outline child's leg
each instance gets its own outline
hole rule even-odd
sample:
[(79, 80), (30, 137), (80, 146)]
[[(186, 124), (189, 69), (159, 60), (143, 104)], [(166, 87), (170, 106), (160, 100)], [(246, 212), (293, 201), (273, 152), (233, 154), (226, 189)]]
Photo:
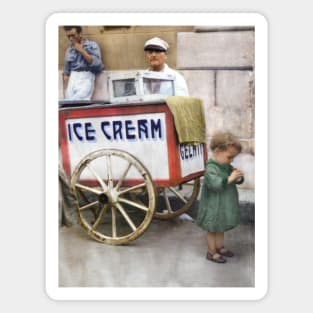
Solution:
[(216, 232), (215, 235), (216, 233), (215, 237), (216, 235), (216, 249), (218, 250), (222, 248), (223, 246), (224, 248), (224, 232)]
[(214, 254), (216, 251), (216, 233), (214, 232), (208, 232), (208, 238), (207, 236), (208, 242), (208, 251), (212, 254)]
[(218, 232), (220, 233), (216, 233), (216, 248), (217, 252), (223, 256), (230, 257), (234, 256), (234, 253), (224, 247), (224, 232)]
[(214, 262), (219, 263), (225, 263), (226, 261), (222, 256), (222, 255), (217, 252), (216, 239), (216, 237), (217, 233), (213, 232), (208, 232), (208, 246), (207, 259)]

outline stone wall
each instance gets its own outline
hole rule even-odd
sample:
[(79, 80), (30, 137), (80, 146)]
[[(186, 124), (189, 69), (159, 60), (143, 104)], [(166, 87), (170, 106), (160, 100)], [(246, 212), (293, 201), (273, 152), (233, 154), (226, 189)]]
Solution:
[[(200, 97), (203, 101), (207, 125), (207, 142), (210, 142), (212, 135), (219, 130), (229, 130), (239, 137), (243, 147), (243, 152), (235, 159), (236, 166), (245, 172), (245, 183), (240, 187), (242, 196), (245, 200), (254, 202), (254, 140), (255, 134), (254, 130), (255, 124), (254, 87), (254, 30), (250, 28), (214, 28), (208, 28), (198, 31), (177, 33), (177, 68), (186, 78), (191, 96)], [(209, 148), (209, 155), (212, 153)]]

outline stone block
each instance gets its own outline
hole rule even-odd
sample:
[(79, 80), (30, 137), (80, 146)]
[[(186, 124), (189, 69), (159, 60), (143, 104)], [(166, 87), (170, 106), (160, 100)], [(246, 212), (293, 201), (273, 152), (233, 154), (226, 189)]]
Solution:
[[(251, 139), (254, 135), (254, 94), (253, 86), (254, 74), (250, 71), (217, 71), (216, 78), (216, 108), (210, 110), (215, 114), (211, 117), (215, 119), (213, 130), (228, 130), (232, 132), (240, 138)], [(249, 151), (249, 147), (245, 147)]]
[(198, 70), (182, 70), (178, 72), (180, 72), (184, 77), (188, 86), (190, 96), (199, 98), (202, 100), (206, 123), (206, 130), (207, 136), (212, 133), (212, 129), (214, 129), (216, 120), (212, 120), (211, 112), (210, 108), (214, 107), (215, 99), (215, 75), (214, 71)]
[(252, 139), (247, 139), (239, 138), (239, 140), (242, 146), (242, 153), (247, 153), (253, 155), (254, 155), (253, 144), (254, 140)]
[(212, 135), (217, 131), (224, 130), (228, 130), (232, 132), (237, 136), (243, 140), (243, 149), (247, 152), (251, 151), (250, 143), (245, 142), (254, 136), (254, 99), (252, 95), (253, 82), (253, 73), (250, 71), (223, 71), (201, 70), (180, 70), (179, 72), (185, 77), (189, 90), (190, 96), (202, 98), (205, 115), (207, 137), (208, 141)]
[(220, 106), (224, 108), (235, 108), (243, 110), (254, 105), (253, 91), (253, 87), (254, 73), (251, 71), (227, 71), (221, 70), (216, 72), (216, 106)]
[(220, 31), (218, 32), (197, 33), (187, 32), (177, 32), (177, 51), (179, 52), (177, 55), (177, 69), (202, 68), (237, 68), (250, 67), (254, 66), (254, 31)]
[(192, 70), (182, 70), (178, 72), (180, 72), (184, 77), (188, 86), (190, 97), (197, 97), (201, 99), (203, 103), (205, 110), (214, 105), (215, 101), (215, 88), (214, 75), (214, 71)]
[[(247, 109), (246, 111), (231, 109), (233, 108), (226, 108), (216, 107), (212, 106), (205, 112), (206, 122), (207, 140), (209, 140), (215, 132), (222, 131), (229, 131), (231, 132), (240, 139), (246, 140), (251, 138), (251, 122), (250, 113), (251, 109)], [(248, 142), (244, 147), (245, 151), (250, 151)]]
[(225, 109), (214, 106), (210, 106), (206, 112), (206, 127), (207, 141), (209, 142), (211, 137), (215, 132), (224, 130), (224, 110)]
[(223, 129), (226, 130), (230, 131), (235, 135), (240, 138), (251, 138), (252, 135), (251, 132), (253, 122), (251, 119), (251, 108), (247, 108), (246, 110), (233, 108), (224, 108), (223, 112)]
[(243, 171), (244, 175), (244, 183), (240, 185), (238, 185), (238, 188), (247, 189), (254, 189), (255, 183), (255, 159), (253, 155), (246, 153), (241, 153), (234, 159), (233, 166)]

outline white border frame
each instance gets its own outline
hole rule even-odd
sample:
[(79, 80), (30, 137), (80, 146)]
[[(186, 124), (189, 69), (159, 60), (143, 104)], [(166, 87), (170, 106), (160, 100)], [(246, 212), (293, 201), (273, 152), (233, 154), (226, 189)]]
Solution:
[[(46, 220), (46, 292), (54, 300), (258, 300), (266, 295), (268, 280), (268, 189), (268, 180), (267, 176), (268, 164), (268, 152), (267, 148), (268, 132), (267, 112), (268, 108), (267, 72), (268, 68), (267, 23), (265, 17), (257, 13), (55, 13), (48, 18), (46, 24), (46, 138), (45, 150), (46, 174), (45, 188)], [(199, 288), (195, 287), (187, 288), (149, 288), (85, 288), (59, 288), (58, 283), (59, 272), (58, 235), (58, 157), (58, 66), (58, 27), (62, 25), (102, 25), (104, 20), (106, 25), (133, 25), (135, 20), (137, 25), (160, 25), (160, 21), (165, 25), (228, 26), (255, 26), (255, 140), (256, 144), (255, 175), (255, 287), (247, 288)]]

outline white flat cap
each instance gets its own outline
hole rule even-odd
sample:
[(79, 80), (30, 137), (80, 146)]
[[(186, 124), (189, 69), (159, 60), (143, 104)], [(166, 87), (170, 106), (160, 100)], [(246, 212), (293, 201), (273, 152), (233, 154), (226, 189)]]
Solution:
[(165, 41), (160, 38), (156, 37), (154, 37), (145, 42), (144, 49), (144, 51), (154, 50), (161, 51), (167, 51), (168, 47), (169, 49), (169, 44)]

